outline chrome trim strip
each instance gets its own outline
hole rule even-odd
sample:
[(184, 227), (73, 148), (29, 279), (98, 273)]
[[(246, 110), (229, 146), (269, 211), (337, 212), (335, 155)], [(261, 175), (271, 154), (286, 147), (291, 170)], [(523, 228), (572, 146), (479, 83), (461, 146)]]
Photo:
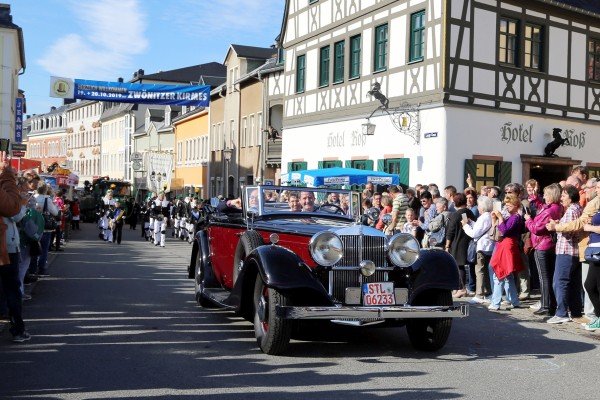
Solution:
[(428, 318), (461, 318), (469, 315), (469, 305), (447, 306), (412, 306), (366, 307), (363, 306), (353, 307), (346, 306), (342, 307), (304, 307), (282, 306), (276, 305), (276, 312), (278, 316), (287, 319), (338, 319), (342, 318), (365, 319), (387, 319), (396, 318), (405, 319)]

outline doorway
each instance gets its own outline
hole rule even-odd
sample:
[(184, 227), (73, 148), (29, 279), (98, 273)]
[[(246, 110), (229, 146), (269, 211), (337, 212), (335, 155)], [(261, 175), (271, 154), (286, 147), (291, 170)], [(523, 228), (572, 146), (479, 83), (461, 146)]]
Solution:
[(538, 182), (541, 194), (543, 188), (553, 183), (557, 183), (565, 179), (569, 176), (573, 166), (581, 164), (581, 160), (576, 160), (565, 157), (548, 157), (533, 155), (529, 155), (521, 154), (522, 168), (522, 173), (523, 183), (530, 179), (534, 179)]
[(555, 165), (533, 164), (530, 168), (530, 179), (535, 179), (538, 183), (540, 189), (540, 193), (542, 192), (543, 188), (553, 183), (558, 183), (568, 177), (570, 173), (571, 167), (570, 165)]

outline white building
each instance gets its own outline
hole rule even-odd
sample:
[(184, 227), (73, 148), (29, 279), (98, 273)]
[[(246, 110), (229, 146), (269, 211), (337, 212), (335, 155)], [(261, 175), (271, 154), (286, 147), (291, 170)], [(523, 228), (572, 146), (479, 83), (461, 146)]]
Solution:
[(9, 4), (0, 4), (0, 58), (2, 69), (0, 76), (0, 138), (15, 140), (15, 101), (18, 96), (19, 80), (19, 75), (23, 73), (26, 67), (23, 34), (22, 29), (17, 25), (13, 23)]
[(101, 136), (100, 132), (101, 124), (99, 120), (103, 109), (103, 103), (96, 101), (85, 100), (69, 105), (66, 115), (67, 149), (67, 167), (77, 174), (81, 186), (86, 180), (91, 182), (94, 178), (106, 175), (103, 169), (105, 166), (101, 164)]
[[(600, 2), (561, 0), (403, 0), (389, 1), (362, 0), (287, 0), (280, 42), (285, 50), (285, 97), (282, 166), (284, 171), (332, 166), (343, 166), (380, 170), (399, 174), (401, 183), (408, 185), (435, 182), (442, 186), (452, 184), (462, 189), (468, 172), (474, 177), (478, 186), (485, 184), (501, 185), (534, 177), (543, 185), (562, 179), (573, 165), (584, 164), (596, 175), (600, 170), (597, 149), (600, 142)], [(562, 128), (562, 137), (570, 137), (569, 143), (555, 152), (562, 157), (542, 157), (546, 145), (551, 141), (554, 128)], [(389, 110), (377, 109), (382, 103), (368, 93), (376, 82), (381, 85), (380, 91), (389, 101)], [(374, 135), (363, 135), (363, 126), (371, 114), (370, 123), (375, 125)]]

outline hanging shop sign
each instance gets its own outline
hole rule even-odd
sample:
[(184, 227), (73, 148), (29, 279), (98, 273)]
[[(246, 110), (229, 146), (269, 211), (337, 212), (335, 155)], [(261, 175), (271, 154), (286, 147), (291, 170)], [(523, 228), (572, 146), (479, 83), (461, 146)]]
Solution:
[(50, 97), (67, 98), (125, 103), (190, 106), (203, 107), (208, 107), (210, 100), (210, 85), (177, 85), (155, 84), (144, 84), (120, 82), (112, 82), (51, 77)]
[(22, 143), (23, 119), (23, 98), (16, 98), (15, 101), (15, 143)]

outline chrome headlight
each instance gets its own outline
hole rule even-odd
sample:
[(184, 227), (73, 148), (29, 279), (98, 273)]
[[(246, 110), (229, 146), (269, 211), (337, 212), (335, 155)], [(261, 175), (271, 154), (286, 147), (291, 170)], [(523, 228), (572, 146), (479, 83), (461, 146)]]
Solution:
[(331, 266), (340, 261), (343, 255), (343, 245), (341, 240), (335, 233), (328, 231), (323, 231), (314, 235), (309, 242), (309, 248), (312, 257), (317, 264), (324, 266)]
[(409, 267), (418, 259), (419, 255), (420, 247), (418, 242), (412, 235), (404, 233), (400, 233), (391, 237), (388, 242), (388, 257), (392, 264), (398, 267)]

